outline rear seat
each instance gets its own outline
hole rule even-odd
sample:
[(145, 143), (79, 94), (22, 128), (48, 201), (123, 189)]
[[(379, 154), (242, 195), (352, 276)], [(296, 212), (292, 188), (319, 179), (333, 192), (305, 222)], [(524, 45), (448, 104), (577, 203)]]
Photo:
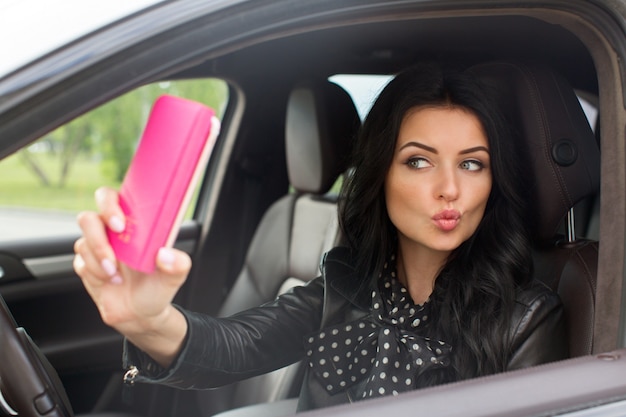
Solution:
[[(271, 206), (261, 220), (250, 245), (243, 268), (220, 311), (220, 316), (227, 316), (272, 300), (281, 293), (296, 285), (304, 284), (319, 275), (319, 263), (323, 254), (338, 243), (340, 234), (337, 219), (336, 199), (326, 194), (346, 168), (352, 141), (360, 125), (360, 120), (353, 102), (347, 92), (335, 84), (325, 80), (320, 82), (308, 82), (300, 84), (291, 92), (287, 107), (285, 138), (289, 181), (295, 192), (286, 195)], [(215, 390), (198, 392), (199, 407), (208, 415), (225, 410), (261, 403), (268, 403), (298, 396), (302, 377), (298, 363), (280, 370)], [(257, 415), (260, 409), (249, 415)]]

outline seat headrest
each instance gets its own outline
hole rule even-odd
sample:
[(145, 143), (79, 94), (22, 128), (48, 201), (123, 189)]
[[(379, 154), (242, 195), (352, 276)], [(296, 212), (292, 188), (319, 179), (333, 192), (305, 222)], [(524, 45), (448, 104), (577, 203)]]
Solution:
[(492, 62), (471, 67), (470, 71), (487, 85), (493, 87), (498, 103), (523, 142), (530, 160), (529, 178), (534, 209), (533, 237), (540, 240), (546, 240), (554, 237), (566, 214), (578, 201), (595, 194), (599, 190), (600, 178), (600, 153), (595, 137), (575, 92), (564, 78), (547, 67), (513, 62)]
[(292, 186), (300, 192), (323, 194), (327, 192), (337, 179), (347, 168), (354, 138), (360, 125), (360, 120), (352, 99), (344, 89), (329, 81), (324, 80), (317, 82), (308, 82), (300, 84), (290, 93), (287, 106), (285, 138), (289, 180)]

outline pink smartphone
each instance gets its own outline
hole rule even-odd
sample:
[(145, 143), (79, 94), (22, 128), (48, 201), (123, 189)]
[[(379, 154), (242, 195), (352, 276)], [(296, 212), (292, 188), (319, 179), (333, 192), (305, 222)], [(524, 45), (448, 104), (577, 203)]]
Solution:
[(212, 109), (198, 102), (164, 94), (155, 101), (135, 154), (125, 175), (119, 194), (119, 203), (126, 216), (126, 229), (119, 234), (107, 228), (108, 237), (118, 260), (134, 269), (148, 273), (154, 271), (156, 258), (159, 248), (173, 245), (200, 174), (206, 165), (221, 125)]

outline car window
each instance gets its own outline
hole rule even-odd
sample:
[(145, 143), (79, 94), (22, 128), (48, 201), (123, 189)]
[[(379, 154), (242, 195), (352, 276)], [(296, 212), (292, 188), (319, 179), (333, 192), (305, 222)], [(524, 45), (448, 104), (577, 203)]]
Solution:
[(335, 74), (328, 79), (337, 84), (346, 90), (353, 99), (361, 120), (364, 120), (374, 101), (383, 88), (393, 77), (387, 74)]
[(593, 101), (590, 99), (585, 99), (582, 93), (578, 96), (582, 107), (587, 117), (589, 123), (594, 132), (596, 131), (598, 121), (599, 113), (596, 103), (597, 103), (597, 98)]
[[(48, 237), (77, 233), (76, 214), (82, 210), (95, 209), (93, 194), (96, 188), (102, 185), (119, 187), (137, 144), (153, 103), (159, 95), (168, 94), (183, 97), (201, 102), (215, 109), (220, 120), (228, 99), (228, 85), (221, 79), (199, 79), (156, 83), (144, 86), (117, 98), (83, 115), (47, 134), (26, 148), (0, 161), (0, 241)], [(185, 218), (191, 218), (191, 207)]]

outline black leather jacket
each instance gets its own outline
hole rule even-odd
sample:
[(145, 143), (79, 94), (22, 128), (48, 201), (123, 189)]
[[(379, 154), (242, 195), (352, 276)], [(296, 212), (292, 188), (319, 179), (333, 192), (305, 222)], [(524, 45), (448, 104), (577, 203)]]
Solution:
[[(189, 325), (187, 338), (182, 351), (169, 369), (162, 370), (148, 357), (129, 344), (125, 346), (124, 362), (126, 367), (135, 366), (140, 370), (135, 381), (157, 383), (187, 389), (199, 389), (217, 387), (271, 371), (301, 360), (305, 357), (303, 339), (308, 335), (330, 325), (353, 321), (369, 314), (372, 284), (355, 276), (345, 249), (337, 248), (327, 253), (322, 264), (322, 276), (301, 287), (297, 287), (272, 302), (226, 318), (216, 318), (183, 310)], [(510, 344), (511, 355), (507, 370), (512, 370), (566, 358), (568, 353), (562, 305), (558, 296), (539, 283), (517, 294), (517, 303), (513, 316)], [(328, 406), (351, 401), (346, 392), (331, 396), (307, 368), (297, 409), (302, 410)]]

